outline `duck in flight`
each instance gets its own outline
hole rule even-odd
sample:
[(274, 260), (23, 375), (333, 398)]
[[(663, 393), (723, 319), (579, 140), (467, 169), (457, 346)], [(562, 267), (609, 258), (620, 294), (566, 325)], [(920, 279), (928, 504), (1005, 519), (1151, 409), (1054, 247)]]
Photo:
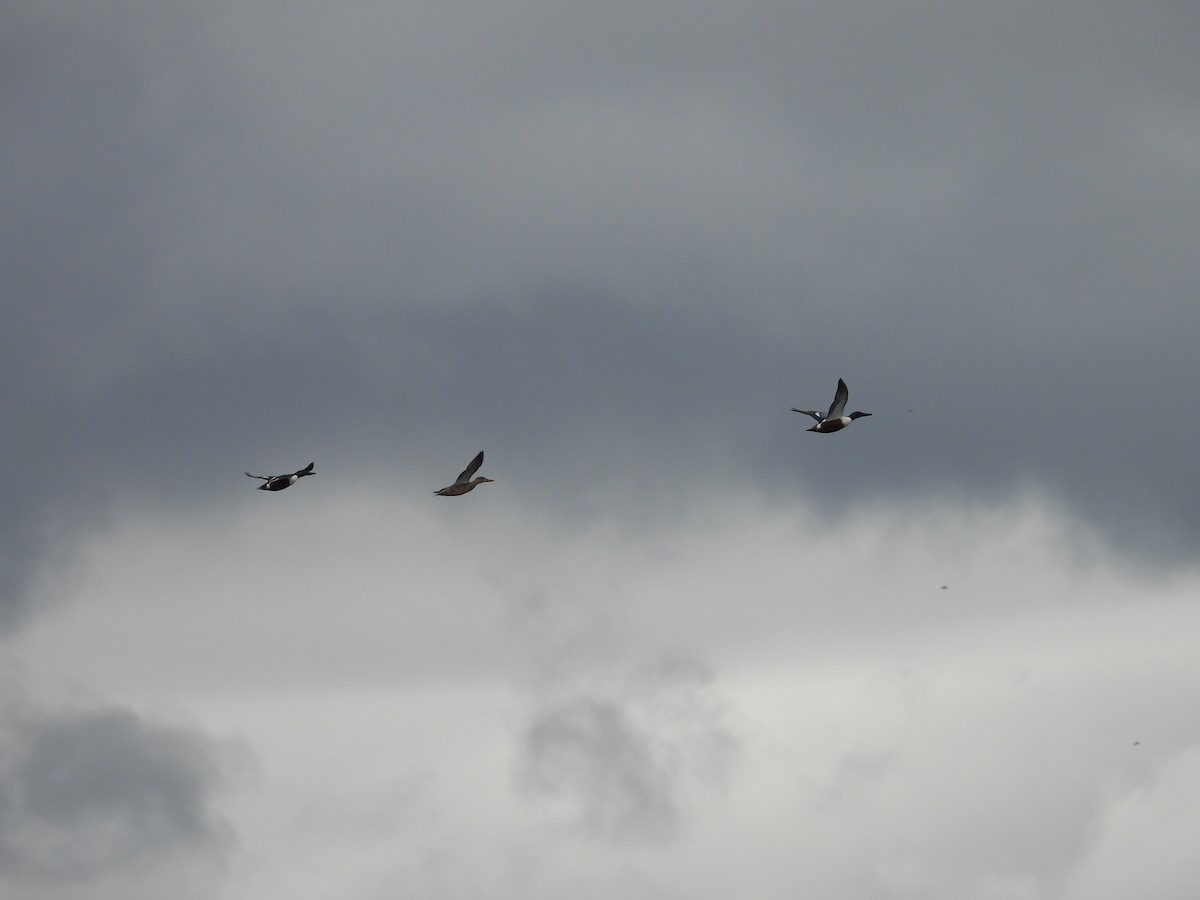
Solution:
[(260, 476), (245, 472), (248, 477), (261, 479), (264, 483), (257, 488), (258, 490), (279, 491), (287, 488), (303, 477), (314, 474), (315, 461), (304, 468), (291, 474), (272, 476)]
[(484, 451), (480, 452), (461, 473), (453, 484), (435, 492), (435, 494), (443, 496), (455, 496), (467, 493), (475, 488), (478, 484), (492, 482), (492, 479), (481, 476), (472, 479), (484, 461)]
[(792, 407), (792, 411), (804, 414), (813, 418), (817, 424), (806, 430), (819, 433), (832, 433), (841, 430), (849, 425), (855, 419), (872, 415), (871, 413), (855, 411), (847, 415), (843, 413), (848, 399), (848, 389), (844, 381), (839, 378), (835, 397), (827, 413), (811, 410), (803, 410)]

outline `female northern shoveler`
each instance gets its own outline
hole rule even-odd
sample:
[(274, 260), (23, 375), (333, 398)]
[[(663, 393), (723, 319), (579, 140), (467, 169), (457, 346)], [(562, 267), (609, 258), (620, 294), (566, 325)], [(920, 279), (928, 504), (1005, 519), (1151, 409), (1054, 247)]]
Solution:
[(472, 477), (482, 464), (484, 459), (484, 452), (480, 451), (477, 455), (458, 477), (453, 484), (435, 492), (435, 494), (445, 496), (455, 496), (467, 493), (472, 490), (479, 484), (493, 481), (493, 479), (480, 476), (471, 481)]
[(813, 418), (818, 424), (806, 430), (819, 433), (832, 433), (843, 429), (856, 419), (872, 415), (871, 413), (856, 411), (845, 416), (844, 411), (848, 398), (848, 389), (844, 381), (839, 378), (835, 397), (827, 413), (817, 411), (792, 408), (792, 411), (804, 414)]
[(306, 467), (291, 474), (274, 476), (260, 476), (245, 472), (248, 477), (264, 480), (264, 484), (260, 485), (257, 489), (271, 491), (279, 491), (287, 488), (303, 477), (314, 474), (315, 460)]

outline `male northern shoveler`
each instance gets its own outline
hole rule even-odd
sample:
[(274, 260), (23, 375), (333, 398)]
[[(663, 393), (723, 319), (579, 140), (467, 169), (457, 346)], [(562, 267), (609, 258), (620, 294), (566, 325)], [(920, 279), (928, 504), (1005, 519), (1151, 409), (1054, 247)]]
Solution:
[(792, 407), (792, 411), (804, 414), (813, 418), (818, 424), (806, 430), (819, 433), (832, 433), (843, 429), (856, 419), (872, 415), (871, 413), (856, 411), (845, 416), (844, 411), (848, 398), (848, 389), (844, 381), (839, 378), (835, 397), (827, 413), (811, 410), (803, 410)]
[(256, 489), (271, 491), (279, 491), (287, 488), (303, 477), (314, 474), (315, 461), (304, 468), (291, 474), (272, 476), (263, 476), (253, 475), (248, 472), (244, 473), (249, 477), (259, 479), (265, 482)]
[(492, 482), (493, 479), (480, 476), (471, 481), (472, 477), (482, 464), (484, 459), (484, 452), (480, 451), (477, 455), (458, 477), (453, 484), (433, 493), (444, 496), (455, 496), (467, 493), (475, 488), (478, 484)]

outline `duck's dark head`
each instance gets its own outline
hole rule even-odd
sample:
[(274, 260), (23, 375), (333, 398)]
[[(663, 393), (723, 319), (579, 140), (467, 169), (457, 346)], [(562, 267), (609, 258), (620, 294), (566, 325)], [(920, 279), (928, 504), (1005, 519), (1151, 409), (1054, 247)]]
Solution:
[(472, 484), (492, 483), (495, 480), (482, 476), (478, 476), (473, 480)]
[(855, 411), (849, 414), (849, 418), (852, 420), (873, 415), (872, 413), (859, 411)]

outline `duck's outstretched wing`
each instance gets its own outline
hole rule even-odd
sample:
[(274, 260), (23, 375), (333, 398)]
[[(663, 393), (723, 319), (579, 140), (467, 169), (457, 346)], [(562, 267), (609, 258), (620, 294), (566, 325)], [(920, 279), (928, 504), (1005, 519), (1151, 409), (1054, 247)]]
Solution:
[(459, 484), (464, 483), (470, 480), (482, 465), (484, 458), (484, 452), (480, 451), (477, 455), (456, 479), (455, 484)]
[(305, 475), (314, 474), (315, 461), (309, 463), (309, 465), (304, 468), (293, 473), (298, 476), (303, 476)]
[(843, 380), (839, 378), (835, 397), (828, 411), (826, 418), (831, 419), (842, 417), (848, 398), (848, 388)]
[(244, 473), (249, 477), (266, 481), (269, 481), (273, 476), (264, 476), (254, 475), (248, 472)]
[(794, 412), (801, 413), (809, 416), (815, 420), (818, 424), (823, 422), (826, 417), (824, 413), (818, 411), (798, 409), (794, 407), (790, 409)]

